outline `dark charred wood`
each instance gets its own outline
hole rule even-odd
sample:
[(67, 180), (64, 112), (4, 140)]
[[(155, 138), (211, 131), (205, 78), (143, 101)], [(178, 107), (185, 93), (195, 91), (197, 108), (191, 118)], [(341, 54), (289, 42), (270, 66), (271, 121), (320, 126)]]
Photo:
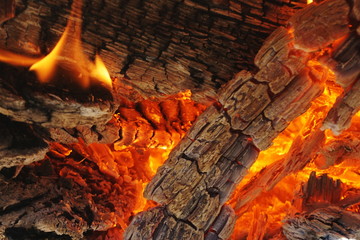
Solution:
[[(92, 148), (81, 144), (68, 148), (59, 144), (54, 144), (45, 160), (24, 166), (18, 174), (14, 176), (15, 169), (3, 169), (0, 174), (0, 192), (5, 193), (0, 196), (0, 235), (2, 239), (11, 235), (12, 230), (21, 229), (33, 230), (44, 232), (52, 232), (65, 237), (62, 239), (82, 239), (85, 232), (104, 231), (120, 223), (120, 227), (125, 227), (131, 215), (129, 209), (134, 207), (134, 200), (138, 193), (134, 192), (131, 176), (128, 176), (128, 182), (124, 182), (124, 174), (116, 177), (101, 166), (100, 156), (92, 154)], [(104, 145), (97, 148), (98, 153), (106, 154), (111, 149)], [(109, 165), (111, 155), (107, 155), (106, 160)]]
[(325, 207), (331, 205), (337, 205), (342, 197), (343, 191), (343, 185), (340, 179), (336, 181), (329, 177), (325, 174), (317, 177), (315, 172), (312, 172), (307, 183), (303, 186), (302, 191), (302, 203), (303, 211), (310, 212), (318, 208)]
[(212, 224), (211, 225), (211, 226), (205, 234), (205, 240), (214, 240), (229, 239), (230, 235), (230, 233), (232, 233), (235, 223), (236, 219), (234, 210), (229, 206), (228, 205), (224, 205), (221, 210), (219, 214)]
[(0, 4), (0, 24), (1, 24), (5, 21), (14, 17), (15, 15), (15, 8), (16, 4), (15, 0), (2, 0)]
[[(105, 2), (96, 0), (84, 5), (83, 39), (86, 53), (92, 56), (99, 51), (110, 71), (111, 75), (123, 75), (127, 77), (127, 82), (145, 95), (173, 94), (186, 89), (191, 89), (195, 93), (195, 98), (204, 99), (208, 96), (214, 96), (217, 88), (226, 81), (230, 80), (235, 73), (244, 69), (254, 69), (253, 58), (265, 38), (279, 25), (283, 25), (296, 9), (304, 7), (306, 1), (296, 0), (292, 1), (282, 0), (277, 1), (239, 0), (218, 2), (182, 0), (160, 1), (151, 0), (139, 1), (135, 0), (127, 1)], [(17, 5), (17, 15), (5, 23), (0, 30), (0, 47), (21, 53), (27, 53), (32, 55), (47, 54), (59, 39), (68, 18), (70, 9), (70, 1), (66, 0), (57, 1), (51, 0), (45, 0), (39, 1), (32, 0), (28, 1), (19, 1)]]
[(359, 214), (344, 210), (338, 207), (330, 206), (331, 207), (317, 209), (311, 212), (300, 214), (297, 216), (291, 217), (286, 220), (283, 226), (283, 232), (288, 239), (300, 240), (319, 239), (358, 239), (360, 236), (360, 218)]
[(169, 215), (165, 208), (161, 207), (154, 208), (135, 216), (130, 226), (125, 233), (124, 240), (140, 240), (138, 239), (147, 240), (172, 240), (193, 239), (202, 240), (200, 239), (210, 240), (227, 239), (229, 238), (235, 223), (235, 212), (228, 206), (224, 206), (212, 224), (210, 230), (206, 233), (205, 238), (203, 231), (196, 230), (191, 223), (185, 222)]
[(2, 115), (0, 115), (0, 134), (1, 138), (0, 143), (0, 169), (5, 167), (20, 166), (29, 164), (35, 161), (43, 159), (48, 149), (47, 143), (43, 141), (43, 139), (35, 129), (37, 128), (23, 123), (14, 122)]
[(331, 129), (334, 134), (339, 135), (343, 131), (349, 128), (351, 124), (352, 117), (360, 110), (360, 78), (358, 78), (351, 88), (346, 89), (342, 95), (337, 99), (333, 107), (329, 112), (323, 125), (322, 129)]
[(86, 125), (91, 126), (96, 122), (100, 124), (105, 124), (110, 120), (117, 107), (115, 103), (117, 99), (114, 99), (112, 91), (100, 85), (95, 85), (87, 91), (77, 86), (58, 84), (55, 82), (48, 84), (40, 84), (33, 73), (24, 68), (20, 69), (2, 64), (0, 75), (0, 103), (1, 101), (0, 113), (7, 116), (13, 120), (37, 125), (48, 128), (68, 128), (75, 127), (79, 125)]

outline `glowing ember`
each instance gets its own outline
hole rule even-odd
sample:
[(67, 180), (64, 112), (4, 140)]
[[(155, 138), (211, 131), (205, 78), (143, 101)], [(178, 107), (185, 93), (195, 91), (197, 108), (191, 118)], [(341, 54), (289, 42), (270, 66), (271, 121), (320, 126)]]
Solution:
[[(305, 141), (306, 137), (314, 131), (314, 127), (319, 125), (323, 120), (327, 113), (343, 90), (334, 83), (335, 76), (333, 72), (329, 71), (327, 78), (325, 90), (323, 94), (314, 101), (311, 108), (305, 113), (293, 121), (284, 132), (281, 133), (274, 141), (273, 145), (265, 151), (261, 152), (257, 160), (250, 169), (248, 174), (241, 183), (230, 202), (237, 211), (239, 218), (236, 224), (234, 233), (232, 239), (243, 239), (245, 236), (248, 239), (265, 239), (275, 234), (282, 225), (282, 219), (286, 216), (302, 210), (300, 205), (290, 202), (297, 197), (295, 195), (302, 183), (307, 182), (308, 178), (312, 171), (316, 171), (318, 175), (325, 174), (334, 179), (340, 179), (344, 184), (344, 190), (351, 188), (360, 188), (359, 179), (360, 166), (358, 164), (360, 150), (358, 146), (360, 141), (358, 137), (360, 132), (360, 116), (354, 116), (351, 127), (339, 136), (335, 136), (328, 130), (325, 131), (326, 138), (323, 147), (320, 142), (318, 147), (330, 152), (319, 152), (315, 160), (310, 162), (301, 172), (293, 173), (284, 178), (272, 188), (264, 185), (249, 185), (252, 189), (246, 191), (251, 191), (251, 195), (258, 196), (255, 200), (250, 196), (243, 198), (241, 208), (235, 203), (241, 199), (247, 184), (254, 181), (253, 177), (258, 173), (260, 177), (264, 170), (272, 164), (281, 162), (285, 160), (289, 151), (293, 144), (295, 139), (304, 139), (301, 141)], [(312, 68), (319, 68), (320, 64), (315, 61), (309, 61), (308, 66)], [(263, 221), (262, 227), (258, 228), (258, 221)], [(250, 226), (247, 230), (242, 227), (250, 224)], [(335, 152), (340, 150), (340, 154)], [(282, 173), (273, 173), (275, 175)]]

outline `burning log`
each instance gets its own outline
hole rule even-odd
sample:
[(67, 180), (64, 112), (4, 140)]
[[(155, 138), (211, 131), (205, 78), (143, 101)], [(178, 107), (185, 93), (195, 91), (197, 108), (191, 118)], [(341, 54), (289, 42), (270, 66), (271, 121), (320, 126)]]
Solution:
[(303, 213), (287, 217), (283, 226), (283, 234), (289, 239), (310, 239), (329, 238), (340, 239), (344, 238), (349, 239), (358, 239), (360, 236), (360, 217), (358, 213), (345, 208), (349, 207), (349, 204), (359, 204), (359, 199), (358, 194), (345, 196), (346, 188), (344, 184), (339, 180), (335, 181), (326, 175), (318, 176), (317, 178), (315, 172), (312, 172), (307, 183), (303, 186), (301, 195)]
[(331, 129), (335, 134), (339, 135), (343, 131), (350, 127), (351, 123), (351, 120), (356, 113), (360, 110), (360, 77), (354, 84), (351, 89), (345, 92), (337, 101), (333, 107), (328, 114), (327, 118), (324, 122), (323, 129)]
[[(348, 12), (357, 14), (357, 6), (350, 6), (346, 1), (332, 0), (312, 7), (293, 18), (289, 27), (277, 30), (267, 41), (256, 57), (256, 64), (260, 69), (255, 75), (244, 70), (238, 74), (220, 90), (218, 98), (199, 118), (175, 149), (147, 187), (145, 193), (148, 198), (156, 201), (162, 205), (135, 216), (125, 235), (125, 239), (151, 238), (168, 239), (196, 238), (201, 239), (224, 239), (229, 237), (234, 223), (233, 210), (223, 206), (236, 186), (245, 175), (260, 151), (270, 146), (273, 139), (295, 118), (307, 110), (313, 100), (321, 94), (326, 76), (326, 68), (312, 63), (324, 56), (323, 49), (343, 35), (356, 30), (349, 28)], [(140, 193), (142, 182), (133, 179), (133, 175), (139, 167), (132, 156), (138, 155), (140, 160), (152, 158), (153, 148), (171, 148), (165, 142), (173, 147), (202, 110), (201, 106), (193, 113), (184, 114), (191, 103), (182, 100), (170, 99), (160, 102), (145, 100), (133, 105), (123, 101), (118, 109), (118, 115), (108, 122), (117, 108), (112, 90), (94, 85), (88, 90), (76, 97), (64, 90), (60, 96), (55, 94), (54, 84), (40, 85), (33, 81), (34, 75), (21, 73), (10, 81), (16, 88), (3, 79), (3, 95), (1, 113), (18, 121), (38, 125), (50, 132), (50, 138), (70, 142), (81, 136), (88, 142), (115, 139), (121, 128), (120, 137), (112, 146), (94, 144), (90, 146), (84, 145), (82, 141), (69, 147), (58, 144), (52, 144), (53, 149), (45, 161), (27, 166), (13, 179), (12, 169), (2, 171), (0, 192), (6, 192), (13, 187), (27, 190), (23, 197), (17, 191), (3, 198), (0, 216), (3, 220), (0, 231), (4, 236), (13, 229), (34, 227), (39, 230), (69, 235), (73, 238), (81, 238), (90, 231), (105, 230), (117, 224), (122, 230), (128, 225), (127, 219), (136, 211), (136, 201), (119, 201), (120, 191), (132, 196)], [(214, 63), (198, 63), (197, 57), (186, 64), (191, 65), (188, 72), (180, 67), (178, 63), (161, 61), (167, 79), (180, 70), (180, 75), (209, 83), (209, 76), (218, 77), (209, 67)], [(316, 123), (316, 131), (306, 138), (309, 142), (304, 142), (288, 155), (294, 158), (284, 163), (286, 167), (297, 170), (303, 167), (309, 155), (313, 155), (316, 144), (325, 137)], [(311, 45), (305, 44), (299, 31), (312, 25), (302, 19), (303, 15), (320, 15), (333, 26), (325, 35), (315, 38), (316, 29), (310, 29), (307, 35), (315, 41)], [(150, 67), (129, 53), (128, 61), (121, 71), (129, 77), (132, 70), (147, 69), (141, 76), (148, 80), (148, 74), (157, 74), (156, 63)], [(154, 84), (155, 91), (166, 92), (171, 91), (153, 78), (151, 83), (132, 83), (140, 89)], [(206, 11), (214, 11), (217, 15), (229, 17), (229, 12), (221, 10), (221, 3), (214, 1)], [(177, 48), (171, 37), (164, 50), (157, 54), (157, 61), (170, 49)], [(203, 4), (186, 1), (175, 6), (190, 6), (203, 10)], [(150, 178), (149, 169), (140, 169), (141, 179)], [(33, 85), (48, 93), (40, 95), (29, 90)], [(104, 52), (117, 47), (117, 35)], [(100, 112), (99, 125), (94, 125), (96, 114)], [(23, 77), (30, 80), (18, 88)], [(253, 229), (253, 236), (264, 234)], [(30, 1), (30, 10), (38, 3)], [(334, 57), (340, 64), (343, 58)], [(207, 93), (214, 96), (212, 87)], [(139, 38), (135, 37), (130, 40), (136, 43)], [(9, 202), (8, 198), (16, 198), (15, 202)], [(286, 171), (279, 171), (282, 178)], [(340, 16), (334, 20), (334, 12)], [(140, 68), (132, 67), (133, 62)], [(331, 50), (339, 49), (331, 45)], [(8, 98), (15, 100), (9, 104)], [(191, 44), (198, 44), (190, 39)], [(66, 71), (67, 65), (60, 72)], [(5, 27), (8, 32), (10, 24)]]
[(0, 24), (1, 24), (5, 21), (14, 17), (15, 15), (15, 9), (16, 3), (15, 5), (15, 0), (3, 0), (5, 1), (1, 1), (0, 6)]
[[(171, 147), (176, 144), (192, 123), (205, 107), (190, 100), (189, 91), (162, 99), (143, 100), (138, 102), (123, 101), (114, 118), (114, 125), (119, 125), (121, 132), (117, 131), (117, 139), (113, 145), (97, 144), (85, 145), (83, 140), (79, 139), (79, 143), (64, 146), (57, 143), (50, 143), (50, 150), (43, 161), (24, 166), (20, 172), (15, 168), (4, 168), (0, 173), (0, 192), (8, 192), (0, 200), (0, 220), (2, 224), (0, 230), (1, 237), (11, 237), (21, 229), (33, 229), (35, 236), (41, 236), (48, 232), (54, 232), (59, 235), (66, 235), (76, 239), (100, 234), (106, 235), (98, 231), (104, 231), (117, 225), (118, 232), (114, 233), (120, 238), (134, 211), (144, 208), (141, 196), (143, 183), (148, 182), (156, 169), (156, 164), (162, 164), (161, 159), (166, 157)], [(153, 108), (159, 108), (161, 116), (166, 116), (159, 125), (152, 125), (153, 121), (159, 118), (151, 114)], [(148, 166), (151, 158), (156, 158), (158, 162), (152, 162), (155, 166)], [(165, 107), (171, 102), (172, 109)], [(146, 131), (142, 131), (142, 126), (146, 126)], [(152, 135), (149, 139), (148, 132)], [(130, 131), (130, 127), (135, 130)]]
[[(130, 225), (123, 239), (152, 239), (156, 240), (171, 239), (197, 239), (214, 240), (227, 239), (232, 231), (235, 221), (235, 215), (233, 209), (227, 206), (224, 206), (212, 224), (204, 239), (203, 232), (196, 230), (190, 225), (168, 214), (166, 210), (161, 207), (157, 207), (138, 215), (134, 218), (132, 226)], [(144, 226), (144, 222), (150, 223)]]
[[(84, 11), (83, 41), (87, 54), (92, 55), (96, 52), (100, 52), (112, 76), (125, 76), (127, 84), (132, 86), (144, 96), (157, 96), (161, 94), (173, 95), (185, 89), (191, 89), (194, 94), (194, 100), (205, 99), (209, 96), (214, 97), (218, 88), (224, 83), (231, 79), (234, 73), (244, 69), (254, 69), (253, 58), (267, 35), (280, 25), (283, 25), (296, 9), (304, 7), (305, 3), (301, 0), (294, 0), (290, 2), (286, 0), (255, 2), (251, 0), (231, 1), (195, 1), (189, 0), (181, 2), (174, 0), (160, 3), (155, 0), (144, 0), (140, 7), (136, 1), (104, 2), (100, 0), (95, 0), (90, 4), (85, 4)], [(69, 0), (49, 1), (30, 0), (26, 2), (18, 2), (16, 7), (19, 14), (3, 25), (0, 29), (0, 47), (13, 51), (34, 55), (45, 54), (55, 45), (64, 29), (69, 15)]]
[(63, 86), (57, 84), (45, 86), (38, 83), (38, 80), (31, 74), (27, 73), (27, 68), (22, 74), (14, 75), (13, 73), (20, 70), (11, 67), (7, 69), (4, 66), (0, 78), (0, 90), (1, 94), (0, 101), (1, 105), (0, 109), (0, 113), (9, 117), (15, 121), (38, 125), (47, 128), (73, 128), (80, 125), (85, 125), (92, 126), (96, 121), (100, 124), (106, 124), (111, 118), (116, 109), (112, 92), (100, 86), (95, 87), (88, 92), (79, 89), (78, 91), (71, 86), (66, 86), (63, 90), (59, 91)]
[(36, 161), (42, 160), (48, 150), (48, 146), (34, 129), (33, 127), (25, 124), (10, 121), (7, 117), (0, 115), (0, 134), (1, 138), (0, 143), (0, 169), (4, 167), (19, 166), (26, 165)]
[[(228, 189), (233, 189), (232, 182), (237, 183), (244, 177), (236, 169), (220, 165), (227, 160), (234, 161), (247, 169), (251, 166), (256, 157), (253, 145), (262, 150), (267, 148), (275, 137), (295, 118), (307, 110), (310, 106), (312, 100), (319, 96), (323, 88), (322, 83), (326, 77), (326, 69), (312, 66), (309, 61), (313, 55), (324, 56), (318, 51), (349, 32), (349, 23), (348, 14), (351, 8), (346, 1), (339, 1), (333, 0), (319, 5), (315, 5), (295, 15), (290, 21), (291, 25), (290, 29), (281, 28), (272, 34), (256, 57), (256, 64), (261, 68), (255, 76), (246, 72), (241, 72), (220, 91), (218, 107), (209, 107), (193, 126), (187, 135), (174, 150), (149, 184), (145, 191), (145, 196), (164, 205), (168, 213), (187, 223), (197, 230), (206, 230), (214, 217), (213, 212), (219, 212), (220, 207), (229, 197)], [(342, 16), (328, 24), (333, 27), (323, 36), (318, 37), (317, 30), (313, 28), (306, 33), (312, 40), (311, 45), (305, 44), (304, 37), (299, 32), (313, 24), (301, 19), (321, 13), (328, 22), (327, 14), (333, 15), (333, 9)], [(292, 156), (306, 159), (304, 163), (293, 162), (295, 171), (303, 168), (310, 159), (304, 156), (314, 153), (314, 146), (325, 136), (319, 129), (321, 124), (317, 124), (317, 129), (311, 139), (310, 143), (300, 147), (300, 153)], [(231, 174), (238, 176), (235, 181), (227, 180), (231, 184), (215, 185), (225, 179), (212, 178), (215, 170), (210, 167), (219, 165), (220, 172), (224, 169), (229, 169)], [(130, 240), (135, 234), (136, 228), (130, 227), (126, 234)], [(147, 224), (147, 220), (140, 216), (136, 219), (137, 224)], [(243, 140), (249, 136), (248, 144)], [(215, 181), (206, 181), (209, 177)], [(250, 151), (245, 150), (250, 146)]]
[(317, 209), (312, 212), (306, 214), (302, 214), (293, 218), (287, 219), (283, 227), (283, 231), (287, 239), (296, 239), (300, 240), (328, 238), (329, 239), (358, 239), (360, 236), (360, 219), (359, 214), (347, 211), (343, 209), (336, 207), (330, 207), (324, 208)]
[[(114, 99), (112, 92), (100, 85), (94, 87), (85, 93), (81, 88), (78, 92), (72, 88), (70, 88), (59, 91), (59, 84), (45, 86), (38, 83), (37, 79), (25, 69), (20, 70), (18, 68), (2, 65), (2, 70), (0, 74), (0, 113), (7, 119), (6, 123), (12, 126), (22, 126), (18, 129), (28, 128), (25, 124), (33, 125), (32, 129), (25, 131), (30, 140), (40, 138), (46, 141), (57, 141), (67, 143), (73, 143), (78, 141), (77, 138), (82, 137), (90, 143), (99, 141), (112, 142), (118, 138), (118, 131), (120, 127), (113, 121), (110, 121), (117, 108), (118, 100)], [(13, 149), (12, 153), (6, 153), (6, 155), (14, 157), (19, 156), (18, 160), (12, 160), (7, 157), (2, 159), (3, 164), (0, 164), (0, 168), (14, 166), (24, 163), (29, 163), (36, 160), (40, 160), (45, 156), (46, 150), (46, 143), (41, 143), (39, 147), (32, 150), (28, 149), (28, 155), (23, 151), (18, 151)], [(33, 145), (28, 145), (20, 146), (20, 149), (28, 146), (32, 146), (36, 147), (36, 143), (43, 142), (43, 140), (36, 140)], [(34, 129), (38, 129), (36, 138), (32, 137)], [(24, 160), (26, 155), (29, 160)], [(19, 133), (19, 131), (14, 131), (14, 133)]]

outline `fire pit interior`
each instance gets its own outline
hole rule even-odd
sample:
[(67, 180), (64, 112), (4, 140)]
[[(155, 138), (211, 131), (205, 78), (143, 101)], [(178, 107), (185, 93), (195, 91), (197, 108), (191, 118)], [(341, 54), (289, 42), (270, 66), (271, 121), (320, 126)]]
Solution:
[(0, 239), (89, 239), (93, 240), (188, 239), (222, 240), (299, 239), (360, 239), (360, 0), (293, 1), (277, 0), (214, 0), (210, 1), (194, 0), (59, 0), (2, 0), (0, 8)]

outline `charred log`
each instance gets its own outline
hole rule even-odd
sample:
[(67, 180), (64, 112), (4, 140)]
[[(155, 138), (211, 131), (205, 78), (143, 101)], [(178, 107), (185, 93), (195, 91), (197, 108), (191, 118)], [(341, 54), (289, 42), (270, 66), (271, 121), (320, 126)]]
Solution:
[[(217, 88), (222, 84), (232, 78), (233, 74), (244, 69), (254, 69), (253, 58), (266, 36), (278, 26), (284, 24), (296, 9), (305, 7), (304, 1), (251, 1), (247, 0), (235, 1), (181, 1), (175, 0), (158, 2), (153, 0), (105, 2), (97, 0), (85, 5), (84, 14), (83, 39), (87, 53), (91, 55), (99, 51), (110, 71), (111, 75), (123, 75), (127, 77), (127, 82), (145, 95), (174, 94), (185, 89), (192, 89), (197, 99), (204, 99), (208, 96), (214, 96)], [(0, 30), (1, 40), (0, 47), (19, 52), (24, 52), (34, 55), (45, 54), (55, 45), (64, 29), (65, 24), (69, 14), (70, 4), (68, 0), (55, 1), (49, 0), (33, 1), (17, 1), (16, 9), (18, 14), (13, 18), (5, 23)]]
[(69, 77), (70, 83), (61, 79), (46, 85), (40, 84), (33, 73), (28, 71), (26, 68), (20, 69), (3, 65), (1, 66), (0, 87), (1, 96), (0, 100), (1, 104), (0, 113), (7, 116), (16, 121), (37, 125), (48, 128), (68, 128), (75, 127), (79, 125), (93, 125), (95, 121), (100, 124), (104, 124), (110, 120), (116, 109), (114, 96), (112, 91), (100, 85), (95, 85), (87, 91), (76, 85), (76, 83), (70, 84), (72, 79)]
[(360, 236), (360, 219), (359, 214), (347, 211), (343, 209), (336, 207), (329, 207), (327, 208), (323, 208), (317, 209), (310, 213), (304, 214), (287, 219), (283, 227), (283, 231), (285, 235), (288, 239), (292, 239), (301, 240), (328, 238), (329, 239), (358, 239)]
[(14, 17), (15, 15), (15, 0), (5, 0), (0, 3), (0, 24), (1, 24), (5, 21)]
[(14, 122), (10, 120), (6, 117), (0, 114), (0, 134), (1, 138), (0, 143), (0, 169), (4, 167), (19, 166), (26, 165), (36, 161), (42, 160), (48, 150), (48, 145), (43, 139), (40, 134), (36, 132), (36, 127), (21, 123)]
[[(145, 197), (163, 204), (168, 213), (192, 225), (198, 230), (206, 230), (209, 226), (209, 221), (213, 219), (213, 212), (219, 212), (221, 204), (228, 200), (229, 194), (222, 192), (232, 188), (232, 182), (236, 183), (242, 179), (242, 173), (236, 173), (237, 169), (220, 164), (233, 161), (246, 169), (250, 167), (256, 157), (254, 145), (260, 149), (266, 149), (272, 141), (288, 124), (292, 120), (307, 110), (310, 106), (312, 100), (319, 96), (323, 89), (322, 82), (326, 73), (325, 69), (320, 69), (309, 64), (310, 56), (321, 54), (318, 50), (323, 48), (350, 31), (348, 15), (350, 11), (350, 7), (347, 2), (342, 0), (338, 1), (334, 0), (315, 5), (294, 16), (290, 21), (291, 27), (280, 29), (272, 34), (256, 57), (256, 63), (260, 69), (257, 75), (253, 75), (244, 71), (239, 73), (235, 78), (223, 87), (219, 94), (219, 102), (206, 110), (192, 127), (187, 135), (174, 150), (167, 161), (159, 170), (145, 190)], [(303, 158), (305, 162), (287, 161), (289, 167), (295, 171), (303, 168), (310, 159), (307, 155), (314, 155), (315, 146), (325, 135), (319, 130), (321, 124), (317, 124), (314, 134), (309, 137), (311, 141), (301, 146), (293, 152), (295, 158)], [(313, 25), (307, 20), (306, 15), (310, 17), (324, 13), (323, 17), (333, 14), (334, 8), (341, 17), (330, 23), (335, 25), (328, 32), (318, 35), (316, 28), (308, 31), (309, 38), (315, 40), (308, 45), (301, 33), (303, 28), (308, 28)], [(213, 174), (216, 169), (210, 167), (219, 165), (220, 172), (228, 168), (231, 176), (238, 176), (235, 181), (228, 179), (223, 187), (216, 185), (219, 180)]]

